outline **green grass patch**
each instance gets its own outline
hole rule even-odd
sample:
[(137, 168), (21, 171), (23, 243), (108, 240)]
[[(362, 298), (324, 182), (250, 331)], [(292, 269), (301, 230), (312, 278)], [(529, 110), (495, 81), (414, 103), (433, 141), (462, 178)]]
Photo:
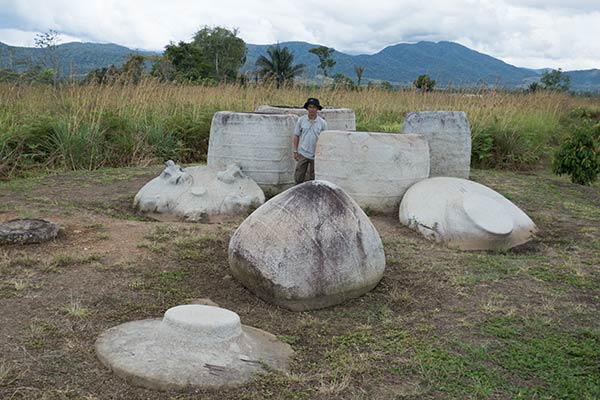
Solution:
[(516, 317), (492, 317), (483, 324), (481, 332), (496, 339), (487, 350), (487, 358), (502, 369), (506, 375), (524, 381), (521, 387), (511, 389), (514, 398), (575, 399), (600, 399), (600, 330), (578, 329), (571, 331), (564, 331), (553, 325), (549, 325), (539, 321), (531, 321)]

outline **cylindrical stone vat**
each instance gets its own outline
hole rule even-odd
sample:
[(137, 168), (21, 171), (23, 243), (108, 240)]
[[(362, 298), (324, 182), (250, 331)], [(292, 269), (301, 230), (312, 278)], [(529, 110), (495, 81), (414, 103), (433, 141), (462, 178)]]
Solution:
[(207, 161), (208, 165), (223, 169), (233, 163), (238, 163), (244, 173), (255, 181), (265, 193), (277, 193), (290, 187), (294, 184), (294, 177), (295, 163), (292, 150), (294, 129), (297, 117), (286, 114), (248, 113), (221, 111), (214, 115), (211, 125)]
[(459, 111), (428, 111), (409, 113), (403, 123), (401, 133), (419, 134), (424, 135), (429, 144), (431, 161), (430, 177), (452, 177), (468, 179), (470, 172), (471, 146), (471, 134), (469, 122), (465, 112)]
[(325, 131), (320, 135), (317, 145), (315, 161), (315, 179), (330, 181), (341, 187), (362, 207), (384, 212), (397, 212), (401, 197), (411, 185), (429, 176), (429, 147), (424, 136), (408, 134), (350, 131)]
[[(356, 130), (356, 119), (354, 111), (348, 108), (324, 108), (317, 113), (324, 119), (326, 120), (329, 130)], [(291, 114), (299, 116), (307, 115), (307, 111), (303, 108), (290, 106), (279, 106), (261, 105), (256, 108), (257, 112), (271, 113), (276, 114)]]

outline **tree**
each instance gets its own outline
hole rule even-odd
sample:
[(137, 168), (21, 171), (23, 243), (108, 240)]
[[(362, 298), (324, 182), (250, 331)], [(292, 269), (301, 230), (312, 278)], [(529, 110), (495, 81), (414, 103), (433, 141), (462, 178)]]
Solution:
[(570, 84), (570, 77), (562, 72), (560, 68), (558, 70), (554, 70), (546, 72), (541, 76), (540, 81), (546, 89), (551, 90), (562, 92), (568, 91)]
[(275, 79), (277, 88), (279, 88), (287, 82), (293, 82), (295, 76), (303, 72), (305, 68), (305, 64), (293, 64), (294, 58), (293, 54), (285, 47), (281, 48), (279, 45), (268, 47), (267, 51), (269, 58), (262, 55), (257, 58), (256, 65), (258, 67), (259, 75), (264, 79)]
[(333, 79), (333, 86), (334, 88), (343, 89), (354, 89), (355, 85), (352, 79), (345, 75), (341, 73), (337, 73), (332, 77)]
[(428, 74), (424, 74), (418, 76), (413, 83), (415, 87), (423, 92), (425, 92), (432, 91), (436, 84), (436, 81), (431, 79)]
[(118, 81), (120, 74), (119, 70), (112, 64), (107, 67), (102, 68), (93, 70), (88, 73), (83, 83), (92, 84), (113, 84)]
[(239, 70), (246, 60), (246, 44), (241, 38), (237, 37), (238, 32), (237, 28), (232, 31), (225, 28), (219, 27), (205, 27), (194, 35), (192, 45), (196, 46), (200, 51), (207, 63), (211, 65), (213, 79), (218, 82), (235, 80)]
[(528, 86), (528, 91), (532, 93), (536, 92), (540, 87), (540, 83), (538, 82), (531, 82)]
[(334, 48), (328, 48), (325, 46), (318, 46), (320, 47), (310, 48), (309, 52), (316, 55), (319, 59), (320, 64), (318, 68), (322, 70), (324, 78), (328, 76), (328, 70), (332, 68), (337, 63), (331, 57), (334, 51)]
[(51, 29), (47, 32), (37, 34), (34, 40), (35, 46), (41, 49), (45, 49), (45, 64), (46, 70), (51, 69), (47, 74), (52, 76), (53, 82), (56, 87), (59, 77), (59, 61), (57, 51), (57, 47), (60, 36), (57, 31)]
[(357, 77), (357, 87), (360, 88), (362, 78), (365, 68), (364, 66), (358, 65), (354, 65), (354, 71)]
[(199, 82), (211, 76), (213, 72), (204, 55), (198, 47), (190, 43), (181, 41), (177, 44), (171, 43), (165, 47), (165, 50), (161, 59), (154, 63), (151, 74), (158, 77), (162, 80), (171, 81), (176, 81)]
[(135, 54), (131, 54), (128, 60), (122, 65), (121, 72), (121, 79), (123, 83), (138, 84), (141, 80), (144, 73), (144, 66), (145, 60), (144, 56)]

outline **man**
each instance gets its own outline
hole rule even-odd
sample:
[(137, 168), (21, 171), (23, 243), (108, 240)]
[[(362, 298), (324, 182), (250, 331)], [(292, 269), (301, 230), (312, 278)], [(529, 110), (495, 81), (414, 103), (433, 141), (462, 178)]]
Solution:
[(321, 132), (327, 129), (327, 124), (325, 120), (318, 115), (318, 111), (322, 109), (318, 99), (314, 98), (309, 98), (303, 106), (308, 111), (308, 115), (303, 116), (299, 118), (296, 124), (293, 142), (293, 152), (294, 158), (297, 162), (295, 172), (295, 183), (297, 184), (314, 179), (314, 164), (315, 150), (318, 138)]

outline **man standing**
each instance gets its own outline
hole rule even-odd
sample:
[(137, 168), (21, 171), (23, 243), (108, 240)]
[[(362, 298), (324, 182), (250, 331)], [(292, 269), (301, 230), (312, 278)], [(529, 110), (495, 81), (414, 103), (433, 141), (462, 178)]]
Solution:
[(327, 124), (325, 120), (316, 114), (322, 107), (317, 98), (309, 98), (303, 106), (308, 111), (308, 115), (303, 116), (299, 118), (296, 124), (293, 142), (293, 152), (294, 158), (297, 162), (295, 172), (295, 183), (297, 184), (314, 179), (314, 164), (315, 150), (318, 138), (321, 132), (327, 129)]

